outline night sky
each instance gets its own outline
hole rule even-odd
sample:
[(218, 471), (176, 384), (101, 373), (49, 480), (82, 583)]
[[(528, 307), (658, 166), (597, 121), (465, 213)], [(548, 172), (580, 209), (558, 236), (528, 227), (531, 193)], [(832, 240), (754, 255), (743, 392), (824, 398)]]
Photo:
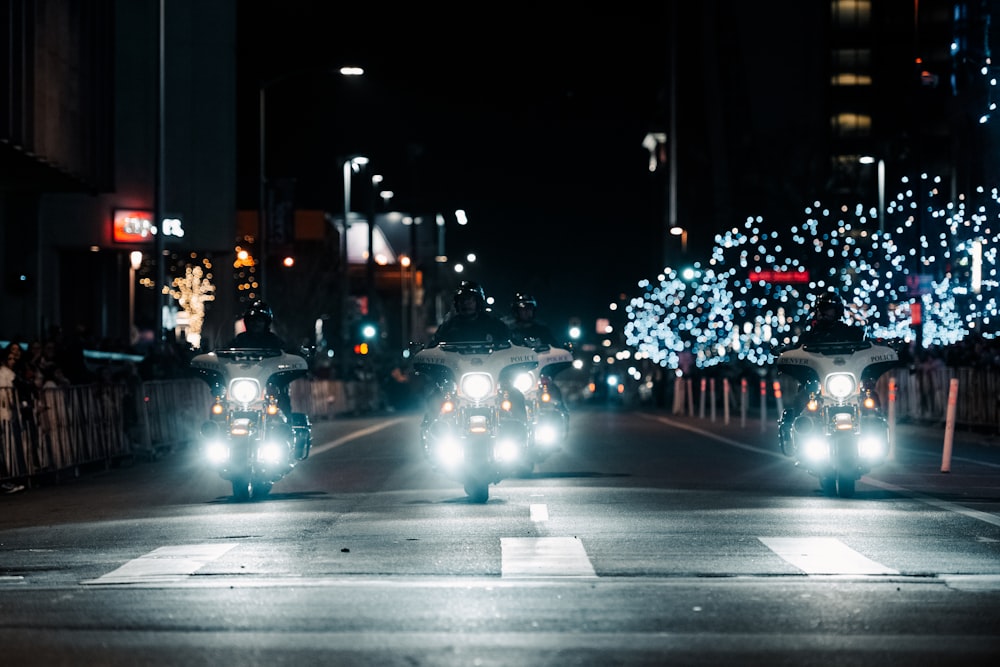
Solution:
[[(293, 177), (298, 208), (342, 209), (341, 155), (365, 153), (395, 195), (391, 208), (424, 216), (464, 208), (471, 222), (463, 229), (449, 223), (446, 248), (452, 258), (474, 250), (480, 258), (472, 276), (505, 308), (514, 290), (530, 291), (540, 300), (539, 317), (557, 325), (576, 315), (587, 320), (606, 311), (607, 304), (621, 292), (634, 292), (638, 279), (653, 278), (663, 264), (660, 234), (666, 213), (664, 188), (648, 170), (649, 154), (641, 142), (648, 131), (666, 131), (668, 116), (668, 4), (595, 11), (578, 3), (477, 6), (461, 12), (430, 9), (426, 2), (391, 9), (366, 3), (344, 10), (341, 3), (288, 1), (238, 3), (240, 208), (257, 208), (257, 95), (261, 81), (278, 81), (268, 86), (268, 178)], [(798, 63), (771, 49), (767, 35), (748, 27), (751, 13), (706, 19), (698, 12), (681, 17), (681, 89), (700, 91), (685, 98), (677, 137), (690, 143), (680, 154), (691, 173), (680, 184), (688, 191), (681, 209), (694, 228), (713, 224), (704, 218), (692, 219), (697, 197), (711, 198), (711, 186), (701, 174), (711, 160), (708, 97), (697, 84), (707, 48), (715, 49), (708, 62), (741, 72), (743, 91), (767, 93), (768, 81), (756, 82), (750, 68), (766, 57), (793, 69)], [(365, 79), (347, 81), (327, 72), (349, 63), (365, 67)], [(750, 145), (765, 138), (718, 134), (714, 139)], [(765, 119), (763, 102), (738, 111)], [(788, 135), (789, 125), (776, 118), (770, 132)], [(702, 228), (691, 240), (710, 239), (714, 232)], [(756, 55), (740, 68), (748, 48)]]

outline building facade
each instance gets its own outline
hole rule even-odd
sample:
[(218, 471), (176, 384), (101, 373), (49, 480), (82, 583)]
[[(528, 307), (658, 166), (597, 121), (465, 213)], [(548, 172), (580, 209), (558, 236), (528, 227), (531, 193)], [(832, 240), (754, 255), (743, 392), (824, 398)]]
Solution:
[[(28, 339), (48, 336), (54, 329), (76, 330), (100, 345), (127, 346), (156, 338), (175, 323), (162, 289), (192, 266), (230, 277), (236, 228), (235, 61), (235, 1), (159, 0), (95, 0), (91, 2), (10, 0), (0, 18), (10, 57), (0, 79), (0, 275), (4, 277), (0, 302), (0, 337)], [(207, 333), (230, 334), (234, 307), (230, 290), (216, 290), (217, 322), (206, 322)], [(133, 270), (131, 255), (141, 251), (141, 263)]]

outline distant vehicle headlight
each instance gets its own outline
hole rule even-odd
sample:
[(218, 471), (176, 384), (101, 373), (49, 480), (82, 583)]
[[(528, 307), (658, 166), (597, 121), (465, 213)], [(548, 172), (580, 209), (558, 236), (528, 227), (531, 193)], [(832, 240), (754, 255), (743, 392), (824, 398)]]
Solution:
[(826, 381), (826, 389), (831, 397), (841, 400), (846, 398), (857, 391), (857, 383), (853, 375), (848, 373), (835, 373), (827, 376)]
[(484, 373), (470, 373), (463, 376), (460, 382), (460, 389), (461, 393), (476, 401), (481, 400), (493, 393), (493, 383), (491, 375)]
[(231, 398), (236, 401), (242, 403), (248, 403), (253, 401), (261, 395), (260, 385), (256, 380), (248, 378), (239, 378), (231, 381), (229, 392)]

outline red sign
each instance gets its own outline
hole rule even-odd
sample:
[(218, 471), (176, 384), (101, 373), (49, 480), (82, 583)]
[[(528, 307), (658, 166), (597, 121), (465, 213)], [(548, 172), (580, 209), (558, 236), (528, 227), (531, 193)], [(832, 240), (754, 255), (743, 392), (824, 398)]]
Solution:
[(750, 280), (754, 282), (762, 281), (774, 283), (805, 283), (809, 282), (809, 273), (806, 269), (793, 272), (765, 270), (767, 271), (752, 271), (749, 275)]
[(115, 210), (113, 214), (113, 241), (124, 243), (154, 243), (155, 229), (153, 223), (153, 212), (144, 210)]

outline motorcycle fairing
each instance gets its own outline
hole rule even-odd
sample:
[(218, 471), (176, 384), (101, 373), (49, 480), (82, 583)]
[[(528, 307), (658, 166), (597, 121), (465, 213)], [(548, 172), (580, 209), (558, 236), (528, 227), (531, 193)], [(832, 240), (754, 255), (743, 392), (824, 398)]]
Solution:
[(859, 386), (867, 386), (873, 383), (886, 372), (899, 365), (900, 361), (897, 353), (892, 347), (874, 344), (870, 341), (852, 342), (824, 343), (799, 346), (782, 351), (775, 362), (778, 372), (788, 374), (805, 386), (823, 381), (831, 373), (842, 372), (846, 369), (862, 369), (858, 378)]
[(262, 387), (286, 385), (308, 374), (308, 364), (304, 358), (276, 349), (238, 348), (228, 348), (198, 355), (191, 360), (191, 369), (209, 385), (214, 396), (224, 396), (229, 382), (240, 377), (256, 379)]

